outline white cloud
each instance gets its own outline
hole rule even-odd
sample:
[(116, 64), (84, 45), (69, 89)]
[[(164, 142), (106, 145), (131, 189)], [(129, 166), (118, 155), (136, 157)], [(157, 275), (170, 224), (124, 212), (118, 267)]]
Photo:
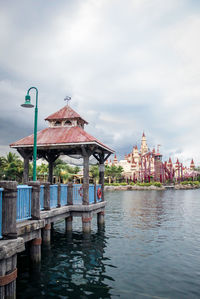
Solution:
[[(28, 87), (33, 84), (39, 88), (39, 127), (45, 126), (43, 119), (48, 115), (62, 107), (64, 95), (72, 95), (72, 105), (90, 124), (87, 130), (112, 147), (122, 155), (130, 149), (134, 143), (138, 143), (143, 130), (145, 130), (150, 145), (162, 144), (162, 151), (166, 157), (170, 154), (174, 157), (178, 155), (186, 161), (188, 156), (194, 156), (198, 163), (200, 159), (198, 132), (198, 118), (200, 89), (199, 85), (200, 45), (198, 35), (200, 8), (198, 4), (187, 0), (150, 1), (144, 0), (104, 0), (96, 1), (92, 0), (80, 1), (70, 1), (50, 2), (48, 6), (42, 1), (21, 1), (14, 5), (8, 1), (2, 5), (2, 9), (0, 13), (0, 38), (2, 42), (0, 60), (0, 95), (1, 109), (7, 116), (7, 120), (12, 119), (12, 124), (15, 119), (31, 129), (32, 125), (31, 119), (32, 111), (21, 113), (19, 106)], [(4, 147), (7, 141), (2, 133), (1, 143)], [(20, 126), (17, 134), (25, 135)]]

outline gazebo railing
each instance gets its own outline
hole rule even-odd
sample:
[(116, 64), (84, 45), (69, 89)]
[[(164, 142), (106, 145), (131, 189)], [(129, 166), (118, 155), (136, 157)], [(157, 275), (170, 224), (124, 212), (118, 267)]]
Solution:
[(92, 204), (94, 203), (94, 196), (95, 198), (94, 190), (94, 186), (95, 185), (91, 184), (89, 186), (89, 203)]
[(17, 213), (16, 217), (17, 221), (27, 220), (31, 218), (31, 205), (32, 187), (30, 186), (24, 185), (20, 185), (18, 186), (17, 187)]
[(0, 188), (0, 238), (2, 238), (2, 193), (4, 189), (2, 188)]
[(58, 204), (58, 185), (54, 184), (56, 185), (50, 185), (50, 208), (56, 208)]
[(61, 206), (67, 205), (67, 185), (65, 184), (61, 184), (60, 187), (61, 188), (60, 191), (60, 202)]
[(73, 184), (73, 204), (82, 204), (83, 198), (83, 188), (82, 184)]

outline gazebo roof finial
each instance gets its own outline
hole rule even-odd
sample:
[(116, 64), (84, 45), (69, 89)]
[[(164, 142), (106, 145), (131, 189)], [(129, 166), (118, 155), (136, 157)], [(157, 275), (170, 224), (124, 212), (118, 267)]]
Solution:
[(64, 101), (67, 101), (67, 107), (69, 104), (69, 100), (70, 102), (71, 98), (70, 96), (66, 96), (64, 99)]

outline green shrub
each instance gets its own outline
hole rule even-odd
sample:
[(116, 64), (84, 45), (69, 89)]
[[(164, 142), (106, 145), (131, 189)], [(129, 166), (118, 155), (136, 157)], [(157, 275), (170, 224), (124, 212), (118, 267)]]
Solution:
[(162, 184), (159, 182), (154, 182), (153, 185), (157, 187), (162, 187)]
[(188, 185), (195, 186), (193, 185), (199, 186), (200, 184), (200, 182), (198, 181), (183, 181), (179, 184), (184, 185)]

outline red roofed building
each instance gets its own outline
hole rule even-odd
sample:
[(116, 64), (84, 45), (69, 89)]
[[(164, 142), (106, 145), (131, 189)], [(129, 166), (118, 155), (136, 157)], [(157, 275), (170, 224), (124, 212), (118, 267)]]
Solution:
[[(52, 114), (45, 119), (49, 123), (49, 127), (42, 130), (37, 133), (37, 157), (46, 159), (49, 163), (49, 181), (52, 182), (53, 166), (53, 162), (61, 155), (79, 155), (83, 156), (84, 162), (84, 167), (86, 172), (89, 171), (89, 158), (92, 154), (97, 159), (100, 165), (104, 165), (104, 163), (107, 159), (114, 151), (84, 130), (84, 125), (88, 123), (68, 105), (58, 111)], [(16, 148), (19, 153), (21, 154), (24, 159), (24, 181), (27, 182), (28, 178), (28, 170), (29, 160), (32, 159), (33, 151), (34, 135), (30, 135), (15, 142), (10, 145), (12, 148)], [(101, 181), (103, 180), (101, 172), (104, 173), (103, 166), (100, 167)]]

